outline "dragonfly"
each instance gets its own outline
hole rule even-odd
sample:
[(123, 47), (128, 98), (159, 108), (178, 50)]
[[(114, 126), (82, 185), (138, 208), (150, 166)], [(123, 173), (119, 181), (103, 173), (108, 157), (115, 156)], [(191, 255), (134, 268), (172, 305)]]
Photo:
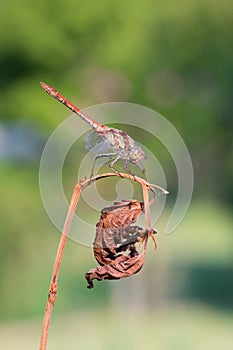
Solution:
[[(124, 165), (124, 169), (127, 173), (132, 174), (129, 168), (129, 163), (137, 164), (144, 174), (145, 170), (142, 166), (142, 162), (147, 158), (143, 151), (127, 133), (119, 129), (109, 127), (103, 124), (97, 122), (84, 113), (76, 106), (67, 99), (60, 93), (46, 83), (40, 82), (42, 88), (51, 96), (56, 99), (76, 114), (90, 126), (94, 131), (88, 134), (85, 139), (85, 143), (86, 149), (92, 151), (95, 155), (91, 173), (91, 178), (93, 177), (94, 169), (97, 159), (105, 157), (115, 157), (109, 164), (110, 169), (115, 173), (120, 173), (115, 168), (116, 163), (120, 160), (123, 160)], [(103, 153), (108, 150), (110, 152)]]

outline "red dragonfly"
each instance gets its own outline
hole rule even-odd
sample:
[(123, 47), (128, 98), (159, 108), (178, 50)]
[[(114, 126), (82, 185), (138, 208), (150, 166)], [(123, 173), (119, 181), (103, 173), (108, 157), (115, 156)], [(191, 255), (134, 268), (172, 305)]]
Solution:
[[(124, 163), (124, 168), (127, 173), (130, 173), (128, 163), (137, 164), (141, 168), (144, 174), (144, 169), (140, 164), (146, 157), (143, 151), (127, 133), (121, 130), (115, 128), (111, 128), (99, 123), (95, 121), (85, 114), (77, 107), (68, 100), (57, 91), (53, 88), (46, 84), (42, 82), (40, 83), (42, 88), (51, 96), (58, 100), (87, 123), (95, 131), (88, 134), (85, 140), (86, 149), (91, 151), (96, 154), (93, 165), (91, 175), (92, 178), (96, 159), (104, 157), (114, 157), (114, 160), (108, 165), (114, 173), (119, 173), (114, 167), (118, 160), (122, 159)], [(112, 152), (102, 153), (107, 150), (111, 150)]]

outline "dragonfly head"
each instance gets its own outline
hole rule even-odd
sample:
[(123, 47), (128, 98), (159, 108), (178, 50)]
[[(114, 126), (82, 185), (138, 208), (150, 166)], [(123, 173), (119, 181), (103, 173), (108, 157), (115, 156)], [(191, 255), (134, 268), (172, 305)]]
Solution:
[(133, 163), (137, 163), (141, 162), (146, 159), (146, 156), (142, 149), (139, 146), (135, 145), (134, 146), (131, 152), (130, 153), (130, 161)]

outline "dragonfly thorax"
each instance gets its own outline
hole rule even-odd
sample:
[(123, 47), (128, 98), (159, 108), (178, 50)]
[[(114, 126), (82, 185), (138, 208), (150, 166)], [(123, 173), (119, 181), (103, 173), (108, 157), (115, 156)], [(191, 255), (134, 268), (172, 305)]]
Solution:
[(122, 159), (128, 160), (129, 162), (134, 163), (138, 163), (142, 161), (146, 158), (144, 153), (140, 147), (136, 145), (133, 139), (125, 132), (121, 130), (117, 129), (110, 128), (106, 128), (106, 131), (104, 135), (103, 135), (108, 141), (111, 145), (112, 149), (114, 149), (116, 153)]
[(129, 161), (133, 163), (137, 163), (142, 162), (146, 158), (145, 154), (142, 149), (138, 146), (134, 144), (134, 145), (131, 149), (129, 156)]

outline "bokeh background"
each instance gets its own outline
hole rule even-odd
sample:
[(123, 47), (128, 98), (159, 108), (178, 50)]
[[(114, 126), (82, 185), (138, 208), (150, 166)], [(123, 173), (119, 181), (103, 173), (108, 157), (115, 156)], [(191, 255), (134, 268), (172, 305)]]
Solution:
[[(47, 138), (70, 113), (47, 97), (39, 86), (39, 81), (44, 81), (57, 88), (82, 108), (98, 103), (120, 101), (136, 103), (155, 109), (169, 120), (181, 134), (190, 152), (194, 167), (195, 185), (192, 203), (183, 222), (171, 236), (159, 231), (158, 249), (155, 253), (151, 244), (144, 269), (132, 278), (121, 281), (96, 283), (93, 291), (87, 290), (83, 274), (96, 265), (90, 249), (68, 241), (59, 282), (59, 296), (52, 318), (48, 349), (80, 349), (88, 346), (92, 349), (142, 348), (168, 350), (233, 349), (233, 221), (232, 216), (233, 196), (232, 175), (233, 171), (232, 122), (232, 34), (233, 6), (230, 0), (125, 1), (90, 0), (85, 2), (77, 0), (56, 1), (2, 0), (0, 15), (0, 248), (0, 349), (38, 349), (42, 320), (59, 233), (50, 221), (41, 202), (38, 179), (40, 157)], [(154, 144), (154, 151), (161, 162), (166, 165), (166, 175), (171, 193), (176, 193), (177, 184), (174, 167), (169, 168), (168, 156)], [(72, 162), (68, 161), (63, 174), (68, 198), (75, 180)]]

